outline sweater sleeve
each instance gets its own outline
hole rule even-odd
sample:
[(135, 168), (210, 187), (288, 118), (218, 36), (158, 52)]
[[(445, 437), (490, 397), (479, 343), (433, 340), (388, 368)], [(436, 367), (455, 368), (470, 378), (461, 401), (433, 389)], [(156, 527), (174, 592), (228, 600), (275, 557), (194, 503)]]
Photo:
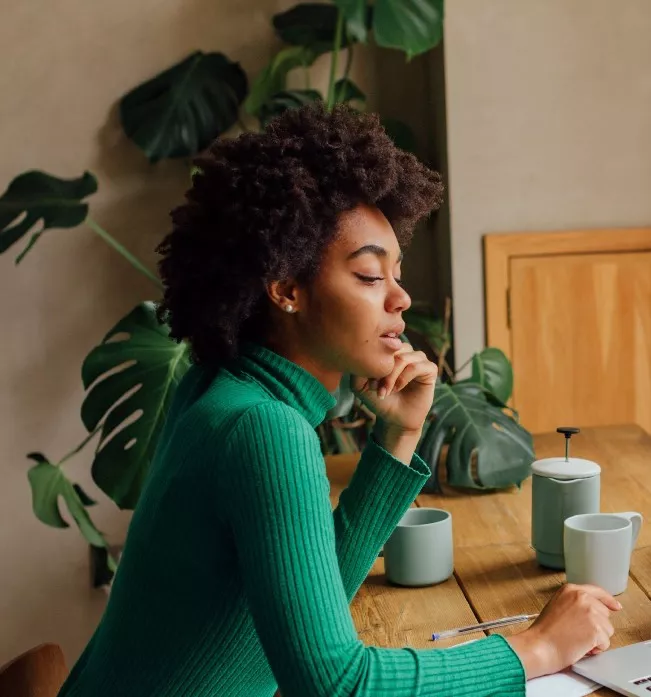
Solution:
[[(342, 580), (348, 601), (352, 600), (376, 559), (380, 550), (403, 515), (413, 502), (430, 474), (429, 466), (415, 453), (409, 467), (394, 457), (371, 437), (363, 451), (350, 483), (340, 496), (338, 505), (333, 514), (337, 552)], [(320, 447), (316, 438), (314, 457), (321, 459)]]
[(518, 658), (504, 639), (497, 635), (450, 650), (385, 649), (365, 646), (356, 633), (339, 569), (335, 540), (334, 522), (329, 499), (329, 484), (320, 458), (316, 459), (304, 422), (292, 408), (277, 404), (264, 404), (251, 408), (239, 419), (225, 448), (225, 466), (219, 470), (227, 493), (226, 508), (233, 534), (241, 576), (255, 628), (283, 697), (387, 697), (418, 697), (524, 695), (524, 671)]

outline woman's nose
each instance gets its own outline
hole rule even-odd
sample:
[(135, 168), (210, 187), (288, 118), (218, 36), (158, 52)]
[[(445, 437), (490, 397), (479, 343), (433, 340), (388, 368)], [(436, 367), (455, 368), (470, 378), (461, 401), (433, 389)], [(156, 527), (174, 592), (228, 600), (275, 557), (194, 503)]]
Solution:
[(388, 301), (388, 310), (394, 312), (404, 312), (411, 306), (412, 302), (411, 298), (407, 291), (394, 280), (394, 290), (389, 294)]

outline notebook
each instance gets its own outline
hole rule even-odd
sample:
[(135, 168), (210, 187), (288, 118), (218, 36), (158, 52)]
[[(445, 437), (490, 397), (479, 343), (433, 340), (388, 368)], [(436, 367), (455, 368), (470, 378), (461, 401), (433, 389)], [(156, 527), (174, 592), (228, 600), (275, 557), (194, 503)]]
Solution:
[(527, 697), (549, 697), (552, 695), (555, 697), (584, 697), (599, 689), (600, 684), (578, 675), (569, 668), (562, 672), (534, 679), (527, 682), (526, 687), (526, 693)]

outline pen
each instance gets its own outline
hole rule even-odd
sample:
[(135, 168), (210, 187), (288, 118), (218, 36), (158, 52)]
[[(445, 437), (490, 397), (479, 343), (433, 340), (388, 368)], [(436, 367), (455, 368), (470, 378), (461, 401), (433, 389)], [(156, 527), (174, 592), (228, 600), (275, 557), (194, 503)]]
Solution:
[(464, 627), (444, 631), (435, 633), (431, 636), (433, 641), (454, 637), (487, 629), (491, 629), (531, 620), (537, 618), (539, 614), (523, 614), (514, 616), (498, 619)]

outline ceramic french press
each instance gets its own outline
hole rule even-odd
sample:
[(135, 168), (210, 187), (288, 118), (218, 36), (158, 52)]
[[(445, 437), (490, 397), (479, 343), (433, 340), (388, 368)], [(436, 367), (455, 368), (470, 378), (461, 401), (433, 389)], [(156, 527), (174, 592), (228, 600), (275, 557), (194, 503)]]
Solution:
[(565, 457), (548, 458), (536, 461), (532, 465), (532, 545), (535, 550), (538, 563), (543, 566), (555, 569), (565, 569), (563, 543), (564, 521), (571, 516), (586, 513), (597, 513), (600, 508), (600, 466), (593, 461), (569, 456), (571, 436), (580, 433), (579, 428), (561, 427), (556, 431), (565, 435)]

